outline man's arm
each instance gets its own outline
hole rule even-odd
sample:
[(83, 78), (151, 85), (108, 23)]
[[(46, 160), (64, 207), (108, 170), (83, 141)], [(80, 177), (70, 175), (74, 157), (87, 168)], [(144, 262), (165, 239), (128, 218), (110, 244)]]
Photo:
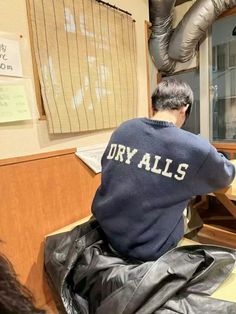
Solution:
[(233, 180), (235, 176), (235, 166), (221, 154), (217, 152), (217, 150), (212, 146), (211, 146), (208, 154), (206, 159), (203, 163), (195, 177), (193, 181), (194, 181), (192, 188), (194, 195), (206, 194), (228, 186)]

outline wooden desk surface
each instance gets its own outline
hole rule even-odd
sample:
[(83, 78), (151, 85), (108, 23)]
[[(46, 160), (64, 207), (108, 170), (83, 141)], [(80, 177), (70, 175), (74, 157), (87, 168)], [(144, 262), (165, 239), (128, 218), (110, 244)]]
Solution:
[[(216, 191), (214, 194), (223, 194), (227, 196), (230, 200), (236, 201), (236, 179), (234, 179), (234, 180), (230, 186), (226, 188)], [(212, 193), (211, 194), (212, 196)]]

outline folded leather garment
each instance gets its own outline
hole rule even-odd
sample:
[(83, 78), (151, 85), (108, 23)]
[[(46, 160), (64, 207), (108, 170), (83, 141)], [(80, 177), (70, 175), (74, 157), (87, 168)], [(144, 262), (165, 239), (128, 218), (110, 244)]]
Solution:
[(45, 270), (57, 301), (60, 313), (77, 314), (131, 314), (135, 313), (142, 314), (167, 314), (171, 313), (192, 314), (204, 313), (209, 314), (236, 313), (236, 303), (229, 302), (212, 298), (210, 296), (230, 274), (235, 265), (236, 251), (232, 249), (213, 245), (194, 245), (178, 247), (168, 252), (156, 261), (142, 262), (121, 257), (112, 250), (96, 220), (93, 219), (76, 227), (71, 231), (47, 237), (45, 245)]

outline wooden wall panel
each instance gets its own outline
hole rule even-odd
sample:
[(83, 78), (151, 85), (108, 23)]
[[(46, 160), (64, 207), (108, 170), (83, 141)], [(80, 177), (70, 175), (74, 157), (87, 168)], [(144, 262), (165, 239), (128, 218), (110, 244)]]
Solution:
[(1, 201), (0, 210), (0, 239), (5, 242), (0, 246), (0, 251), (7, 255), (13, 264), (16, 271), (19, 275), (22, 282), (28, 286), (35, 296), (39, 305), (43, 305), (50, 301), (50, 294), (43, 278), (43, 243), (45, 235), (84, 217), (90, 214), (91, 203), (96, 189), (100, 182), (100, 175), (96, 175), (84, 164), (75, 155), (73, 150), (62, 151), (1, 161), (0, 166), (0, 197)]

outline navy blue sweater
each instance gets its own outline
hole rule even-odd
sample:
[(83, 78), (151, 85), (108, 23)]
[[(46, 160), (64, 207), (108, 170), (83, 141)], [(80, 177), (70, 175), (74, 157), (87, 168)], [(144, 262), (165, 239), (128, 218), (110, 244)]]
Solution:
[(132, 257), (142, 260), (155, 260), (171, 248), (175, 247), (183, 235), (184, 230), (182, 213), (189, 200), (193, 196), (207, 193), (229, 185), (235, 176), (235, 168), (229, 161), (216, 151), (212, 145), (201, 137), (178, 128), (173, 123), (142, 118), (137, 118), (123, 123), (113, 134), (102, 158), (102, 182), (96, 193), (92, 206), (92, 211), (108, 238), (113, 248), (125, 256)]

